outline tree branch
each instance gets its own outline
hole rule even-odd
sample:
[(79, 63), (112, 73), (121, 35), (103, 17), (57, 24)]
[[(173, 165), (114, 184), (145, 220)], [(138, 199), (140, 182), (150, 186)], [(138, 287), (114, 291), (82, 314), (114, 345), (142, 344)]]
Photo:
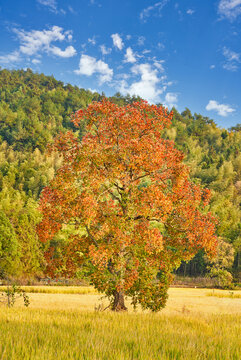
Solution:
[(97, 242), (91, 234), (87, 225), (85, 223), (85, 227), (88, 235), (98, 249), (99, 246)]

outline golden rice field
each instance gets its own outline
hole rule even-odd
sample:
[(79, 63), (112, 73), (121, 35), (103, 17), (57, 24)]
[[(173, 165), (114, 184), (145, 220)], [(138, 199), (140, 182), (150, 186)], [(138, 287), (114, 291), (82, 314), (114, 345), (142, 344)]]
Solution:
[[(78, 294), (82, 295), (87, 294), (98, 294), (98, 292), (94, 287), (90, 286), (46, 286), (42, 285), (44, 286), (21, 286), (21, 290), (22, 289), (29, 293), (34, 293), (55, 294)], [(6, 286), (0, 286), (0, 292), (6, 289), (8, 287)]]
[(169, 289), (169, 299), (166, 308), (158, 314), (143, 312), (139, 309), (135, 313), (128, 303), (129, 313), (112, 313), (108, 311), (102, 312), (96, 310), (102, 302), (106, 306), (106, 300), (100, 299), (101, 295), (96, 294), (90, 287), (88, 292), (73, 293), (75, 287), (61, 287), (63, 291), (56, 287), (51, 287), (52, 291), (39, 288), (42, 292), (37, 293), (37, 288), (29, 294), (30, 298), (30, 307), (25, 309), (20, 301), (11, 310), (0, 304), (0, 360), (66, 360), (131, 360), (139, 359), (143, 360), (190, 359), (241, 360), (241, 295), (241, 291), (235, 291), (233, 295), (228, 291), (200, 289), (173, 288)]

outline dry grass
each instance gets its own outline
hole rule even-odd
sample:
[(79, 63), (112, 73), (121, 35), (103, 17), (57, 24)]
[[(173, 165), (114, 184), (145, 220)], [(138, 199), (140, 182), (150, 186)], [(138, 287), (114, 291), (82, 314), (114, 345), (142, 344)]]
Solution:
[(190, 359), (241, 360), (240, 344), (241, 322), (241, 298), (231, 298), (207, 297), (207, 289), (183, 289), (173, 288), (168, 291), (170, 295), (167, 306), (163, 311), (157, 314), (142, 312), (139, 308), (136, 314), (131, 308), (129, 313), (118, 314), (109, 312), (94, 312), (94, 306), (100, 304), (100, 295), (91, 294), (87, 295), (34, 293), (30, 294), (30, 308), (26, 309), (19, 303), (13, 309), (0, 306), (0, 360), (7, 360), (78, 360), (125, 360), (136, 359), (145, 360)]
[[(33, 293), (54, 294), (80, 294), (78, 295), (87, 294), (98, 294), (98, 292), (94, 287), (90, 286), (46, 286), (42, 285), (44, 286), (21, 286), (21, 290), (22, 289), (29, 293)], [(0, 286), (0, 292), (6, 289), (8, 287), (6, 286)]]
[(208, 296), (222, 298), (240, 299), (241, 299), (241, 291), (232, 291), (218, 290), (214, 290), (211, 292), (209, 292), (205, 295)]

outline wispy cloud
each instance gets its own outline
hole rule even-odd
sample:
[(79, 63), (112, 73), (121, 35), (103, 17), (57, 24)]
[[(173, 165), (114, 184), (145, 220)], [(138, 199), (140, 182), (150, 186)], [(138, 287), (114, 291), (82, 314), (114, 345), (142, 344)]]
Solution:
[(144, 55), (151, 53), (151, 50), (147, 49), (144, 49), (142, 52), (143, 56)]
[(56, 0), (37, 0), (38, 3), (44, 6), (46, 6), (51, 10), (54, 12), (58, 11), (57, 10), (57, 4)]
[(163, 43), (159, 42), (158, 41), (157, 47), (160, 51), (161, 50), (165, 49), (165, 45)]
[(68, 8), (69, 12), (75, 15), (77, 15), (77, 13), (73, 8), (73, 7), (69, 5)]
[(146, 40), (144, 36), (139, 36), (137, 42), (137, 43), (139, 46), (143, 46), (145, 42), (145, 40)]
[(241, 63), (240, 54), (233, 51), (228, 48), (224, 47), (223, 50), (223, 54), (225, 58), (225, 63), (223, 64), (223, 68), (229, 71), (235, 71), (238, 69), (238, 65)]
[(229, 114), (234, 112), (236, 110), (229, 105), (227, 104), (221, 104), (214, 100), (210, 100), (206, 107), (206, 110), (210, 111), (212, 110), (217, 112), (218, 114), (219, 115), (225, 117)]
[(155, 60), (154, 58), (154, 66), (158, 69), (159, 69), (160, 72), (164, 72), (164, 68), (163, 65), (165, 61), (163, 60)]
[(88, 42), (93, 45), (96, 45), (96, 40), (94, 35), (92, 38), (88, 38)]
[(161, 16), (161, 11), (165, 5), (170, 1), (168, 0), (163, 0), (161, 1), (156, 3), (142, 10), (140, 14), (140, 20), (144, 22), (146, 22), (149, 17), (154, 13), (156, 17), (156, 15)]
[(91, 5), (93, 5), (98, 7), (102, 7), (101, 3), (100, 3), (96, 0), (90, 0), (89, 3)]
[(107, 55), (111, 53), (112, 51), (112, 49), (111, 48), (107, 48), (105, 45), (100, 45), (100, 48), (102, 55)]
[(5, 55), (0, 56), (0, 64), (10, 64), (14, 63), (19, 62), (22, 60), (20, 52), (17, 50)]
[(124, 62), (130, 63), (134, 63), (136, 62), (136, 58), (131, 47), (128, 47), (126, 50), (126, 52)]
[(112, 34), (111, 37), (113, 41), (113, 45), (120, 50), (122, 50), (123, 46), (124, 48), (124, 44), (122, 40), (122, 39), (118, 33), (114, 34)]
[(235, 61), (240, 62), (240, 54), (237, 53), (225, 47), (223, 49), (223, 54), (229, 62), (230, 61)]
[(191, 9), (189, 9), (185, 12), (189, 15), (191, 15), (195, 13), (195, 10)]
[(62, 9), (58, 9), (57, 2), (56, 0), (37, 0), (37, 4), (38, 3), (43, 6), (45, 6), (49, 9), (48, 10), (56, 14), (60, 13), (62, 14), (66, 14), (66, 11)]
[(108, 64), (104, 62), (101, 60), (97, 60), (96, 58), (83, 54), (82, 53), (79, 64), (79, 69), (74, 71), (76, 74), (81, 75), (92, 76), (96, 72), (99, 76), (99, 80), (100, 84), (111, 81), (113, 76), (113, 69), (109, 68)]
[(65, 58), (74, 56), (77, 52), (73, 46), (68, 46), (63, 50), (57, 46), (52, 44), (55, 42), (72, 41), (72, 36), (71, 31), (64, 31), (62, 27), (54, 26), (47, 30), (36, 30), (26, 31), (22, 29), (13, 29), (13, 31), (16, 35), (20, 43), (19, 48), (12, 53), (4, 55), (0, 57), (0, 63), (9, 63), (18, 62), (23, 59), (24, 56), (35, 56), (41, 53), (46, 53), (49, 55), (51, 54), (56, 56)]
[(39, 59), (34, 59), (33, 58), (32, 63), (36, 65), (41, 63), (41, 60)]
[(222, 18), (226, 18), (230, 20), (230, 21), (234, 21), (241, 13), (241, 0), (221, 0), (218, 5), (218, 12), (221, 17)]

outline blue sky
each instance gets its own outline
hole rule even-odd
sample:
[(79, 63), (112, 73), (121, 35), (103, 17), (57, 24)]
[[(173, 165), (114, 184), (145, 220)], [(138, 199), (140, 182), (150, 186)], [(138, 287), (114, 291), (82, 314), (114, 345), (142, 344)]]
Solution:
[(52, 74), (60, 81), (111, 95), (119, 91), (124, 94), (139, 95), (153, 103), (162, 103), (169, 107), (175, 106), (181, 113), (187, 106), (191, 111), (210, 117), (219, 125), (227, 128), (241, 122), (241, 26), (241, 0), (162, 0), (158, 1), (144, 0), (42, 0), (0, 0), (0, 64), (2, 68), (16, 69), (30, 67), (34, 71), (48, 75)]

